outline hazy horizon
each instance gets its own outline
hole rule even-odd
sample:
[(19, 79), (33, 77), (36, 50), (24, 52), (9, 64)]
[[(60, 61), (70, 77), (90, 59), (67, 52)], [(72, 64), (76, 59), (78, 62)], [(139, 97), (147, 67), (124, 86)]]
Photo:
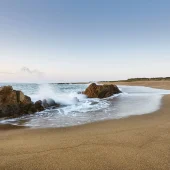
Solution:
[(45, 82), (53, 83), (62, 82), (79, 82), (119, 80), (137, 77), (169, 77), (170, 53), (170, 1), (166, 0), (137, 1), (133, 0), (126, 1), (126, 0), (115, 1), (108, 0), (104, 1), (98, 0), (86, 1), (70, 0), (72, 1), (61, 0), (25, 0), (21, 1), (17, 0), (0, 0), (0, 82), (34, 82), (38, 83)]

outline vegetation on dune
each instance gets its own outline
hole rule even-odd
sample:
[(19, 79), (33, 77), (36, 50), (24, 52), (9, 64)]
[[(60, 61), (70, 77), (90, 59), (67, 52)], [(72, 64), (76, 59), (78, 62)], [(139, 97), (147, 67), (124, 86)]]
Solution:
[(111, 81), (99, 81), (102, 82), (128, 82), (141, 81), (160, 81), (167, 80), (165, 81), (169, 80), (170, 82), (170, 77), (156, 77), (152, 78), (132, 78), (125, 80)]

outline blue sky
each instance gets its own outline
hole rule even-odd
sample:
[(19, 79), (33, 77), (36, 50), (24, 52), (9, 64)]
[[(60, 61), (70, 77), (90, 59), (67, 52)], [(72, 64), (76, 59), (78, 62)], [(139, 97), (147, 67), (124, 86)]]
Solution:
[[(99, 0), (87, 0), (85, 1), (77, 0), (2, 0), (0, 2), (0, 81), (25, 81), (30, 82), (35, 81), (58, 82), (76, 81), (109, 80), (124, 79), (132, 77), (146, 77), (169, 76), (170, 68), (170, 1), (166, 0), (107, 0), (103, 1)], [(19, 69), (26, 67), (31, 71), (26, 73)], [(32, 75), (36, 72), (43, 72), (42, 76)]]

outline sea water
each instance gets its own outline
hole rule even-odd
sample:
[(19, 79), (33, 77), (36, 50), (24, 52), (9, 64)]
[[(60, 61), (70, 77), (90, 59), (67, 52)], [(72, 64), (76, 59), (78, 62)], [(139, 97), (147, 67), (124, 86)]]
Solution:
[(12, 85), (13, 89), (20, 90), (24, 92), (24, 94), (30, 96), (33, 102), (47, 98), (51, 98), (61, 105), (55, 109), (50, 108), (40, 112), (31, 115), (27, 115), (16, 118), (8, 119), (0, 119), (0, 124), (11, 124), (21, 126), (26, 126), (34, 128), (53, 127), (62, 127), (78, 125), (84, 124), (97, 121), (112, 119), (117, 119), (127, 117), (133, 115), (138, 115), (150, 113), (155, 111), (159, 109), (161, 104), (161, 100), (162, 96), (166, 94), (170, 94), (170, 91), (139, 86), (118, 86), (122, 93), (103, 99), (96, 99), (98, 98), (90, 99), (79, 93), (85, 90), (88, 86), (88, 84), (21, 84), (10, 83), (6, 84), (0, 84), (0, 86), (8, 85)]

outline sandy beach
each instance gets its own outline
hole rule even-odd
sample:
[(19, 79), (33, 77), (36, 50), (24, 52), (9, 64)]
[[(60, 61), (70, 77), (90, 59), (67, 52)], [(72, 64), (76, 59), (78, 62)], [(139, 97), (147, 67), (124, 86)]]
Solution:
[[(0, 170), (18, 170), (22, 169), (27, 170), (43, 169), (53, 170), (57, 169), (70, 170), (166, 170), (170, 169), (170, 95), (165, 95), (162, 100), (162, 104), (161, 109), (153, 113), (137, 116), (133, 116), (117, 120), (112, 120), (65, 128), (34, 129), (20, 128), (8, 126), (0, 126)], [(124, 82), (119, 82), (114, 84), (121, 85), (127, 85), (146, 86), (165, 89), (170, 89), (170, 81), (148, 81), (144, 82), (132, 82), (128, 83)]]
[[(136, 81), (132, 82), (115, 82), (114, 84), (118, 85), (122, 85), (137, 86), (143, 86), (155, 88), (161, 89), (165, 89), (170, 90), (170, 81)], [(110, 83), (105, 83), (108, 84)]]

